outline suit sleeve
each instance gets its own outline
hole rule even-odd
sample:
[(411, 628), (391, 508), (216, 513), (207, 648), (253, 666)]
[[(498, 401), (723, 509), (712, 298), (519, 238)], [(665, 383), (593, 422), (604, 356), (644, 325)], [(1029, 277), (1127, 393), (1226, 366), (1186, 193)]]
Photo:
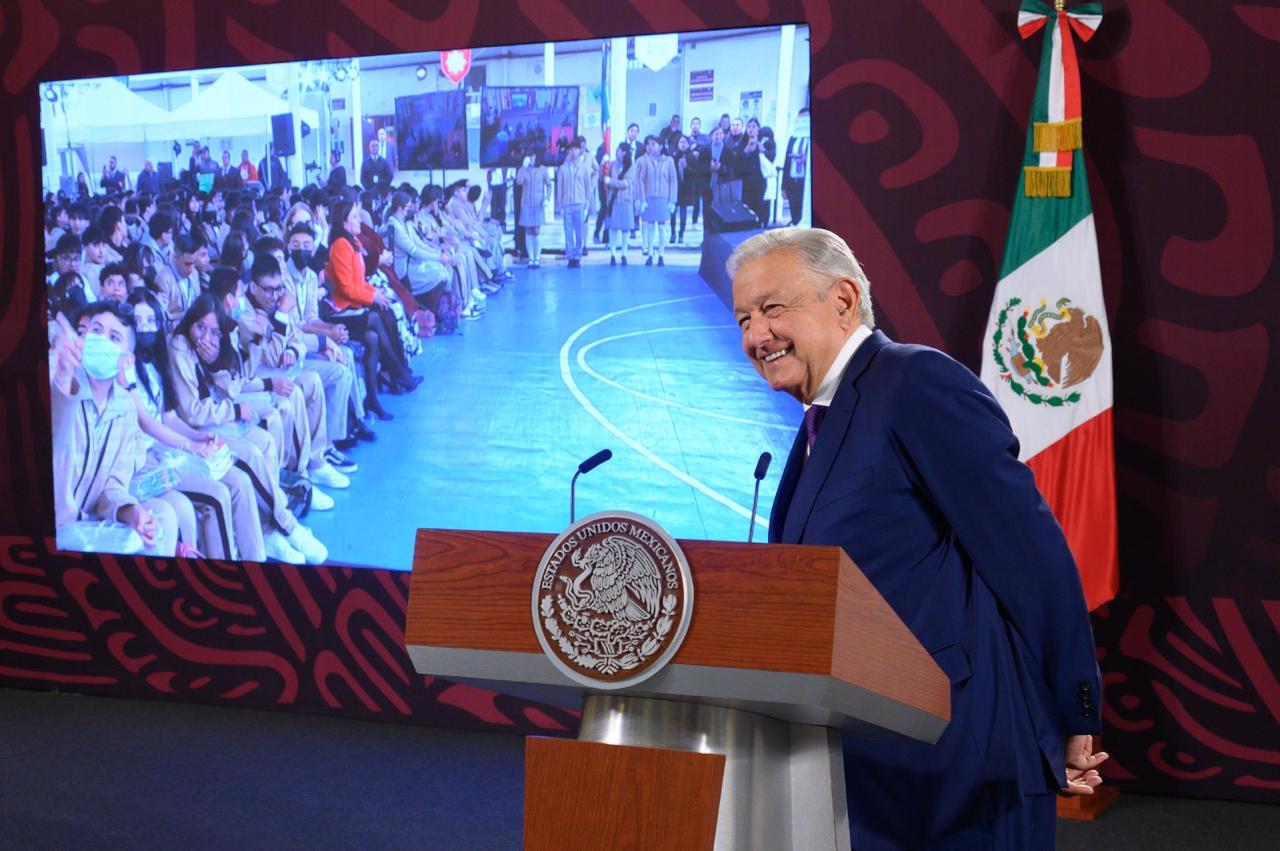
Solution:
[(1062, 530), (1036, 487), (1032, 471), (1018, 459), (1018, 443), (1000, 406), (972, 372), (939, 352), (926, 351), (910, 356), (895, 398), (894, 434), (917, 476), (951, 526), (978, 574), (994, 595), (1004, 615), (1039, 662), (1045, 692), (1057, 708), (1067, 735), (1100, 732), (1098, 707), (1101, 699), (1095, 648), (1080, 579)]

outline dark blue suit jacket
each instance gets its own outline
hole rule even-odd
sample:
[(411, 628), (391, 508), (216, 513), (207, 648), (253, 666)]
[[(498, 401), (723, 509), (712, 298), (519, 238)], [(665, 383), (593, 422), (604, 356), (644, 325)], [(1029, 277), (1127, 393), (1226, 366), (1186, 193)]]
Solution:
[(849, 739), (845, 742), (847, 785), (854, 847), (916, 846), (1021, 806), (1023, 797), (1056, 791), (1064, 775), (1064, 742), (1067, 735), (1098, 732), (1101, 690), (1092, 636), (1077, 570), (1060, 528), (1036, 487), (1030, 469), (1017, 460), (1018, 444), (999, 405), (971, 371), (935, 349), (894, 343), (878, 330), (858, 347), (841, 381), (809, 458), (801, 428), (782, 476), (770, 522), (770, 541), (843, 547), (952, 681), (952, 721), (937, 744)]

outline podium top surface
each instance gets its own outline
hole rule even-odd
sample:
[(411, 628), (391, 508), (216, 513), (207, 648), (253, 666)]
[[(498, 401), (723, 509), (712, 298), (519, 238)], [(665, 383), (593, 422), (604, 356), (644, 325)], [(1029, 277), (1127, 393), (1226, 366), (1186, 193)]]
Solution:
[[(794, 722), (839, 728), (865, 735), (896, 735), (934, 742), (950, 718), (950, 682), (868, 580), (839, 548), (679, 540), (692, 571), (696, 600), (686, 639), (671, 663), (656, 676), (621, 693), (732, 706)], [(531, 618), (532, 584), (542, 555), (555, 536), (548, 534), (419, 529), (405, 629), (406, 646), (418, 672), (454, 679), (478, 680), (499, 691), (577, 708), (588, 690), (557, 671), (538, 645)]]

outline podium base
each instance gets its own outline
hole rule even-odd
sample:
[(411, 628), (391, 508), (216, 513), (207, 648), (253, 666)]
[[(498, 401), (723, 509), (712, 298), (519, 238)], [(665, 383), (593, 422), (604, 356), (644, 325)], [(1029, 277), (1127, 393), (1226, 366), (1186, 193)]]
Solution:
[(758, 714), (711, 705), (595, 693), (585, 698), (579, 740), (609, 744), (721, 754), (726, 757), (715, 836), (715, 849), (762, 848), (803, 851), (849, 851), (850, 843), (841, 737), (838, 731), (815, 726), (792, 724)]

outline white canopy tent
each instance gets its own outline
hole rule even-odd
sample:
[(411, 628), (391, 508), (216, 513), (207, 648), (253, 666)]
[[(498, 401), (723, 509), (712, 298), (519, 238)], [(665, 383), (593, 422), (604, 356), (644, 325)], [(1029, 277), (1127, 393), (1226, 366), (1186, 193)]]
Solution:
[(235, 71), (227, 71), (211, 84), (201, 89), (196, 97), (166, 115), (166, 123), (162, 135), (177, 138), (193, 138), (213, 135), (230, 137), (270, 134), (269, 118), (274, 115), (292, 112), (295, 120), (305, 122), (314, 129), (319, 125), (319, 116), (315, 110), (301, 106), (291, 109), (288, 101), (275, 96), (249, 81)]
[(68, 87), (69, 103), (65, 104), (65, 128), (59, 128), (56, 122), (49, 131), (54, 133), (62, 129), (73, 143), (92, 143), (142, 142), (166, 136), (168, 132), (158, 128), (170, 120), (170, 113), (134, 92), (117, 79), (107, 78), (94, 87), (84, 86)]

